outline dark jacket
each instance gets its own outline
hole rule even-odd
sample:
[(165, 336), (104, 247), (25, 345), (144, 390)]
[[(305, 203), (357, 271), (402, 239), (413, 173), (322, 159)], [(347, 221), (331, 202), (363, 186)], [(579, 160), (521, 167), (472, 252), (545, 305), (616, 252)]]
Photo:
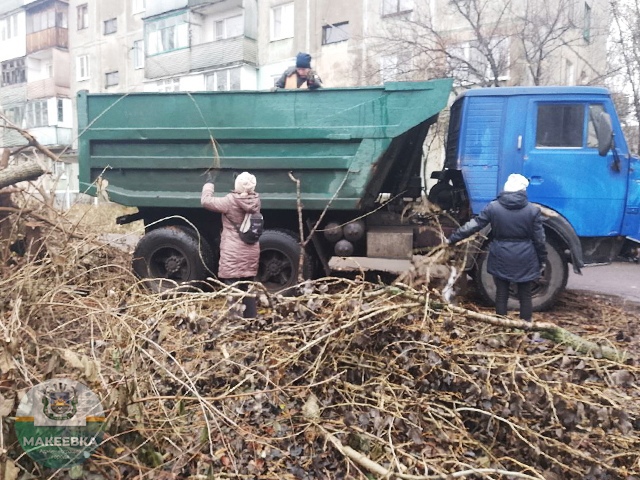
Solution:
[(304, 78), (298, 75), (296, 67), (289, 67), (275, 83), (275, 87), (280, 88), (285, 88), (287, 85), (287, 80), (290, 76), (292, 78), (297, 88), (305, 87), (311, 90), (319, 88), (323, 85), (317, 73), (313, 70), (310, 70), (308, 76)]
[(546, 261), (547, 254), (545, 244), (545, 238), (540, 209), (536, 206), (529, 203), (525, 190), (514, 192), (502, 192), (497, 199), (489, 203), (479, 215), (459, 228), (450, 236), (449, 240), (452, 244), (470, 236), (490, 224), (492, 240), (489, 249), (487, 269), (490, 274), (512, 282), (525, 282), (535, 280), (540, 276), (541, 267)]
[(220, 244), (220, 257), (218, 273), (218, 277), (223, 279), (230, 278), (245, 278), (257, 276), (260, 251), (259, 243), (249, 245), (241, 240), (237, 231), (231, 221), (240, 226), (246, 213), (255, 213), (260, 211), (261, 202), (257, 193), (242, 193), (232, 192), (223, 197), (214, 197), (214, 188), (213, 184), (208, 183), (203, 186), (201, 201), (202, 206), (209, 210), (222, 213), (222, 223), (223, 227)]

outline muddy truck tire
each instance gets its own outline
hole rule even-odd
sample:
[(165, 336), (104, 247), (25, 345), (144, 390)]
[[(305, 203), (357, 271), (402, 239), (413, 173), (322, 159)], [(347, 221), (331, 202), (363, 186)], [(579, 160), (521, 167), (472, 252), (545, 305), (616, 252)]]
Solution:
[[(561, 292), (565, 289), (568, 278), (568, 265), (562, 249), (553, 242), (547, 240), (546, 245), (548, 256), (545, 268), (544, 277), (534, 282), (532, 290), (532, 302), (534, 311), (542, 311), (550, 309), (556, 302)], [(483, 300), (489, 305), (495, 305), (496, 288), (492, 275), (487, 272), (487, 265), (488, 251), (486, 247), (478, 257), (476, 270), (474, 274), (475, 285)], [(508, 310), (519, 310), (519, 304), (516, 293), (515, 285), (512, 285), (508, 305)]]

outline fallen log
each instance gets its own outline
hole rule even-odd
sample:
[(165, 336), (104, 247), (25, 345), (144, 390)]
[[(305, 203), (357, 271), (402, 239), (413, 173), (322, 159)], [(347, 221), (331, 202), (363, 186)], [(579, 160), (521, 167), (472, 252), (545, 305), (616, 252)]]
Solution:
[(30, 161), (26, 163), (18, 165), (10, 166), (0, 171), (0, 189), (23, 181), (27, 181), (36, 179), (46, 172), (44, 170), (36, 161)]
[[(548, 322), (528, 322), (521, 320), (515, 320), (505, 317), (477, 312), (443, 302), (430, 299), (430, 307), (437, 311), (446, 309), (453, 313), (489, 324), (508, 328), (539, 332), (543, 338), (572, 347), (577, 352), (583, 354), (618, 362), (623, 362), (627, 360), (628, 356), (627, 352), (618, 350), (614, 347), (600, 344), (583, 338), (555, 324)], [(393, 294), (399, 294), (424, 303), (426, 299), (425, 295), (408, 291), (406, 286), (402, 284), (397, 284), (392, 287), (387, 287)]]
[(571, 332), (552, 323), (546, 322), (528, 322), (521, 320), (514, 320), (504, 317), (500, 317), (476, 312), (448, 304), (447, 308), (453, 312), (473, 319), (482, 321), (493, 325), (539, 332), (542, 337), (560, 344), (570, 345), (576, 352), (584, 354), (619, 362), (624, 362), (627, 358), (627, 353), (583, 338)]

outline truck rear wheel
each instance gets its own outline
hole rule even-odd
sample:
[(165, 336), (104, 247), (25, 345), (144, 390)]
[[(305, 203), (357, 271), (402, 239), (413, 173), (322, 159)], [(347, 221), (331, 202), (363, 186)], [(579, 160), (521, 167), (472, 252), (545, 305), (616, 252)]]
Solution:
[[(295, 234), (287, 230), (265, 230), (260, 239), (260, 257), (258, 274), (256, 280), (262, 283), (269, 292), (281, 292), (297, 284), (300, 258), (300, 245)], [(311, 257), (305, 252), (303, 262), (303, 278), (310, 278), (312, 271)]]
[(202, 281), (213, 274), (210, 270), (213, 256), (209, 244), (192, 229), (181, 226), (166, 226), (152, 230), (144, 235), (137, 244), (133, 256), (133, 270), (139, 278), (143, 279), (146, 286), (151, 290), (158, 293), (174, 288), (185, 283), (194, 284), (198, 281)]
[[(543, 311), (552, 307), (560, 293), (565, 289), (568, 278), (568, 266), (561, 248), (554, 243), (547, 241), (546, 246), (548, 254), (544, 278), (540, 281), (534, 282), (532, 290), (533, 311)], [(488, 250), (484, 250), (478, 257), (477, 269), (474, 277), (476, 286), (480, 294), (488, 304), (494, 305), (496, 289), (493, 277), (487, 271)], [(519, 310), (519, 305), (514, 285), (508, 303), (508, 309), (513, 310)]]

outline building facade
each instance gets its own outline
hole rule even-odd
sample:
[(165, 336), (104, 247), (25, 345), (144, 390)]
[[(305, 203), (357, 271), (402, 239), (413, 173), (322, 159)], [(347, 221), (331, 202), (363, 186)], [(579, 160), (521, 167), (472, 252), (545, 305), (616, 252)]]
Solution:
[[(609, 8), (607, 0), (419, 0), (186, 0), (3, 0), (0, 6), (0, 63), (2, 70), (0, 109), (5, 119), (31, 132), (41, 143), (61, 153), (73, 147), (78, 135), (74, 101), (77, 91), (102, 92), (236, 90), (270, 89), (285, 69), (294, 64), (296, 54), (303, 50), (313, 56), (312, 64), (327, 87), (370, 85), (396, 80), (419, 80), (452, 75), (459, 89), (486, 86), (552, 84), (603, 84), (607, 67), (606, 54)], [(15, 130), (3, 128), (0, 134), (1, 147), (17, 148), (26, 142)], [(68, 179), (63, 191), (73, 190), (77, 169), (67, 161), (51, 167)]]

